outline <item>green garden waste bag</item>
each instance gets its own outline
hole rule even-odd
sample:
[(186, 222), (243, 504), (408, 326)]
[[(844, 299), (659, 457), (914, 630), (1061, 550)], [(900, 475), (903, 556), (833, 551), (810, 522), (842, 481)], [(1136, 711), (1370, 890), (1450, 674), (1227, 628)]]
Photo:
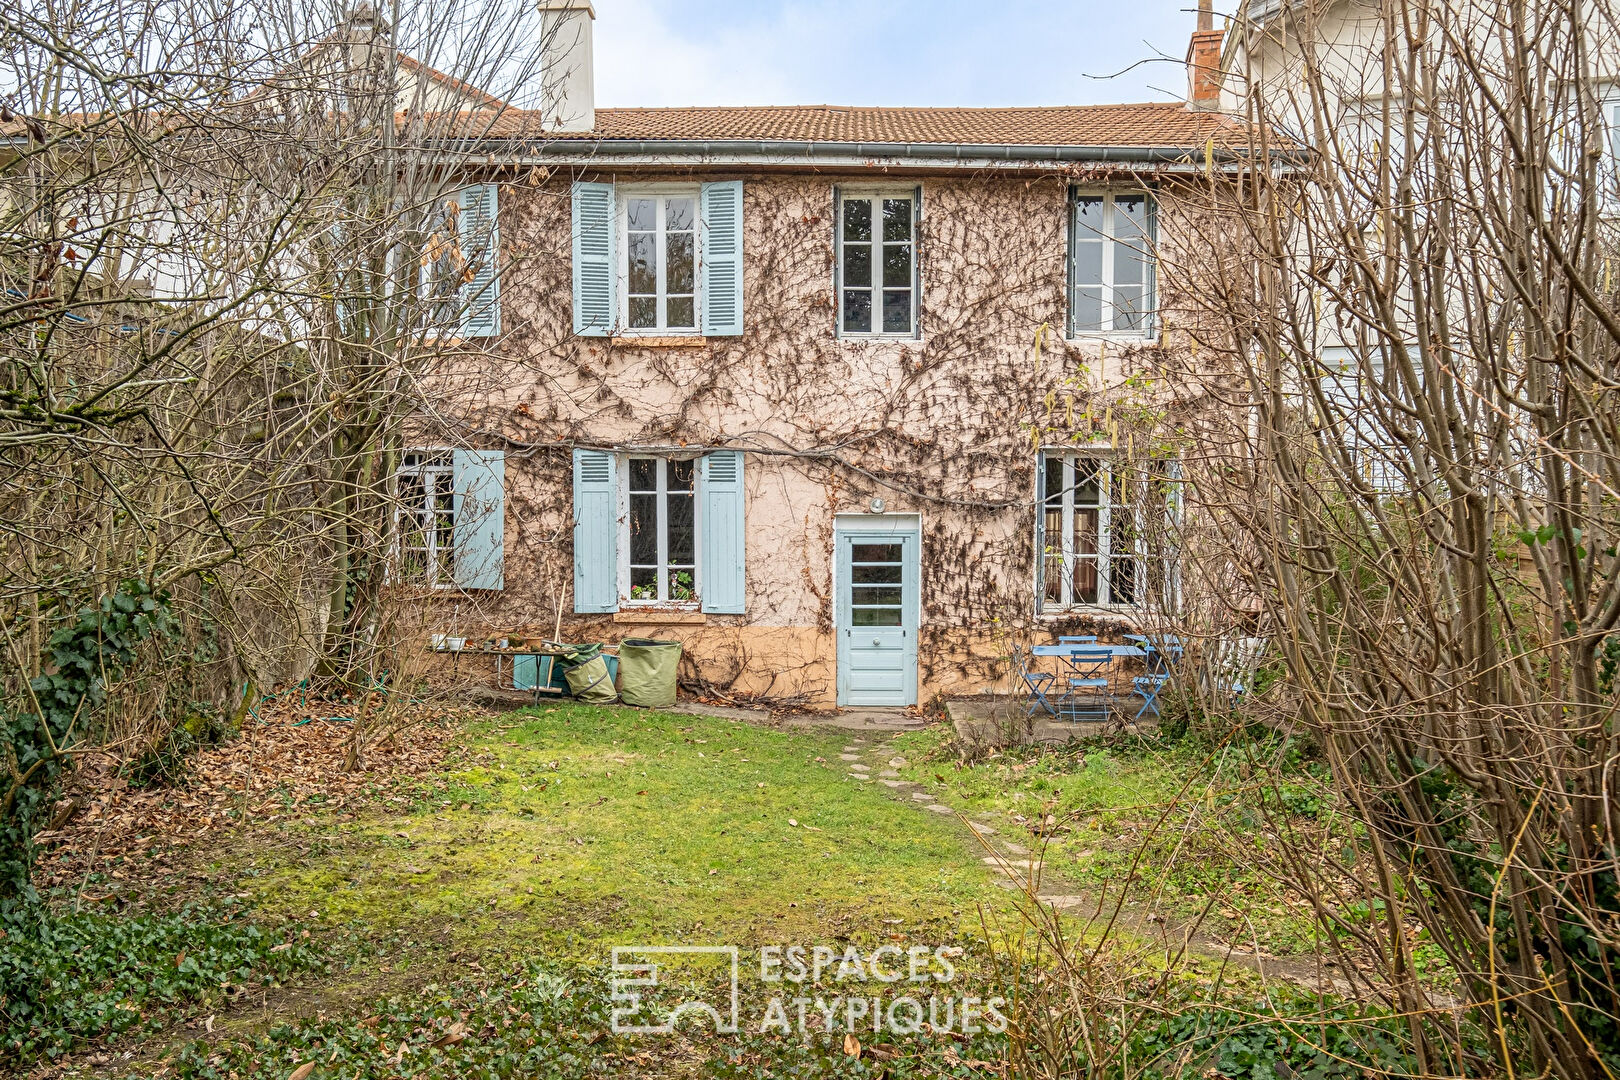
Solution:
[(619, 690), (621, 699), (625, 704), (658, 708), (673, 706), (676, 700), (677, 672), (682, 647), (680, 642), (651, 639), (625, 639), (619, 646)]
[(617, 696), (605, 657), (597, 653), (583, 663), (570, 665), (566, 668), (564, 676), (573, 698), (586, 703), (604, 704), (613, 702)]

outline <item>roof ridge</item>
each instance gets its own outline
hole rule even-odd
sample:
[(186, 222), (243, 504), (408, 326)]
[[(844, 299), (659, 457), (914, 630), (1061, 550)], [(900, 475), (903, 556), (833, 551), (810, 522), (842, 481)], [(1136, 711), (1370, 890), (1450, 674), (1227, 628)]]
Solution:
[(1016, 106), (854, 105), (835, 105), (820, 103), (792, 105), (699, 105), (675, 106), (600, 106), (596, 112), (683, 112), (736, 110), (785, 112), (817, 109), (839, 111), (1003, 112), (1062, 111), (1081, 109), (1165, 108), (1180, 110), (1187, 106), (1183, 101), (1135, 102)]

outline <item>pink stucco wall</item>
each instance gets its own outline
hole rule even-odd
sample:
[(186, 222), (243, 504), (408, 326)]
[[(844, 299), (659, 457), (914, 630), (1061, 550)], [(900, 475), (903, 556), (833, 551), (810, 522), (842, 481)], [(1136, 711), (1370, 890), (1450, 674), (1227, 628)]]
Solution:
[[(473, 369), (445, 379), (436, 395), (439, 422), (460, 442), (507, 448), (506, 588), (502, 594), (444, 600), (462, 627), (550, 629), (560, 594), (567, 640), (609, 640), (653, 634), (686, 641), (690, 676), (729, 692), (832, 705), (835, 679), (831, 566), (834, 514), (863, 511), (879, 495), (891, 513), (919, 514), (922, 527), (920, 696), (978, 692), (997, 684), (1010, 635), (1028, 632), (1032, 622), (1034, 446), (1109, 438), (1106, 403), (1121, 395), (1123, 379), (1181, 366), (1193, 304), (1177, 293), (1178, 274), (1160, 274), (1161, 335), (1157, 341), (1063, 341), (1068, 176), (861, 176), (780, 172), (745, 175), (745, 332), (740, 336), (658, 347), (571, 335), (570, 207), (566, 177), (515, 183), (502, 188), (503, 338)], [(742, 447), (746, 454), (747, 611), (746, 615), (573, 616), (570, 450), (575, 446)], [(922, 187), (920, 340), (840, 340), (833, 331), (833, 189), (839, 185)], [(1197, 248), (1205, 229), (1164, 186), (1160, 198), (1160, 259)], [(663, 183), (735, 178), (738, 173), (656, 177)], [(1130, 189), (1143, 181), (1120, 176), (1100, 179)], [(1035, 339), (1044, 324), (1045, 346), (1036, 356)], [(620, 184), (648, 178), (619, 174)]]

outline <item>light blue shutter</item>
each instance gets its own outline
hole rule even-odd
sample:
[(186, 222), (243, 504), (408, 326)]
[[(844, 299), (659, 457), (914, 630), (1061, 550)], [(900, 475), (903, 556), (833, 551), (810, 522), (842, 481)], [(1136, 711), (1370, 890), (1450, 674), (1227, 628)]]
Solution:
[(573, 302), (574, 332), (579, 335), (607, 336), (611, 331), (615, 313), (614, 289), (616, 274), (614, 247), (615, 196), (613, 184), (574, 182), (572, 190), (573, 269)]
[(703, 183), (701, 193), (702, 221), (703, 311), (703, 331), (707, 336), (739, 336), (743, 329), (743, 261), (742, 181)]
[(702, 554), (701, 575), (701, 606), (703, 611), (715, 613), (743, 613), (745, 609), (745, 553), (743, 467), (743, 453), (733, 450), (718, 450), (701, 458), (703, 503), (700, 538)]
[(458, 238), (463, 255), (474, 268), (473, 280), (463, 285), (461, 291), (462, 315), (460, 333), (463, 338), (498, 336), (500, 332), (499, 293), (498, 184), (482, 184), (465, 187), (459, 193)]
[(455, 450), (452, 457), (454, 574), (457, 586), (467, 589), (499, 590), (504, 588), (504, 453), (500, 451)]
[(583, 613), (616, 611), (618, 596), (617, 515), (616, 466), (614, 455), (605, 452), (575, 448), (574, 453), (574, 611)]

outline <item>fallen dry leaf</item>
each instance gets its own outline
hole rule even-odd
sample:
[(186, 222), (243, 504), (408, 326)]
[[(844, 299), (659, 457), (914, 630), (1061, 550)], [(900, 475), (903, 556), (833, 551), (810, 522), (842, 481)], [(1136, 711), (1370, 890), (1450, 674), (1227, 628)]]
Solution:
[(861, 1052), (861, 1043), (852, 1032), (845, 1034), (843, 1042), (843, 1049), (847, 1056), (859, 1057)]
[(289, 1075), (288, 1080), (304, 1080), (312, 1074), (315, 1068), (315, 1062), (308, 1062), (298, 1067)]

